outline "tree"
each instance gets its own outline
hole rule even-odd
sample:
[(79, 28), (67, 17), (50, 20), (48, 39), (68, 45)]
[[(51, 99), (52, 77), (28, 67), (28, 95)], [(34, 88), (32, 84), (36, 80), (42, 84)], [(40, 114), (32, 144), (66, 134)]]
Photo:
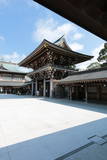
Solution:
[(75, 64), (71, 65), (70, 64), (69, 69), (71, 69), (77, 71), (79, 70), (76, 66)]
[(100, 63), (96, 62), (94, 62), (90, 64), (87, 68), (88, 69), (93, 69), (100, 68), (101, 67)]
[(69, 69), (71, 69), (75, 70), (76, 68), (75, 64), (71, 65), (70, 64)]
[(103, 50), (102, 48), (101, 51), (100, 50), (99, 55), (97, 59), (99, 62), (103, 62), (103, 64), (107, 64), (107, 43), (105, 43), (104, 46)]
[(0, 57), (0, 61), (5, 61), (5, 60), (1, 55)]

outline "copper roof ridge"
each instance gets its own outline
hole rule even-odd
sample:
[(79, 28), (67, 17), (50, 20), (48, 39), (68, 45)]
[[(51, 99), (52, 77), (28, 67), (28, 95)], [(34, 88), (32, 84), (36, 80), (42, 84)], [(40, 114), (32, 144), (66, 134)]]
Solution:
[(0, 60), (0, 63), (12, 64), (17, 65), (19, 64), (13, 62), (5, 61)]
[(107, 67), (102, 67), (100, 68), (92, 69), (81, 71), (74, 72), (69, 76), (76, 75), (83, 74), (87, 73), (98, 72), (102, 71), (107, 70)]

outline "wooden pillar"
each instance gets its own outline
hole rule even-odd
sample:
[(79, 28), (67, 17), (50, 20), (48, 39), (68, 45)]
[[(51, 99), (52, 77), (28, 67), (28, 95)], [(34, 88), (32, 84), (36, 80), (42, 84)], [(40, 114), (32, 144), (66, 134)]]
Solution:
[(52, 97), (53, 87), (53, 81), (54, 80), (50, 79), (50, 99)]
[(101, 99), (101, 86), (99, 84), (97, 87), (97, 94), (96, 92), (97, 96), (97, 100), (100, 101)]
[(88, 88), (86, 83), (85, 85), (85, 100), (87, 103), (88, 99)]
[(72, 100), (72, 86), (70, 86), (69, 95), (69, 99)]
[(32, 80), (32, 82), (31, 86), (32, 84), (31, 89), (31, 94), (33, 97), (34, 86), (34, 82)]
[(75, 86), (75, 99), (78, 100), (79, 99), (78, 94), (78, 86)]
[(35, 81), (35, 96), (37, 96), (37, 78)]
[(69, 92), (68, 97), (70, 100), (71, 94), (71, 87), (69, 85)]
[(45, 98), (46, 94), (46, 82), (44, 78), (43, 83), (43, 95)]

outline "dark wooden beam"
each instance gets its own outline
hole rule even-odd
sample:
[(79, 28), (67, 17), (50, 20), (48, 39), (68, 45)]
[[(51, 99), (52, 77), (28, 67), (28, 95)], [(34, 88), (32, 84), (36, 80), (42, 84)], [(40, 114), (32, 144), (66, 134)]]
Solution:
[(89, 31), (105, 40), (107, 40), (107, 1), (105, 0), (82, 0), (78, 1), (74, 0), (50, 0), (52, 1), (46, 0), (33, 0), (48, 8), (64, 17), (82, 27), (88, 31)]

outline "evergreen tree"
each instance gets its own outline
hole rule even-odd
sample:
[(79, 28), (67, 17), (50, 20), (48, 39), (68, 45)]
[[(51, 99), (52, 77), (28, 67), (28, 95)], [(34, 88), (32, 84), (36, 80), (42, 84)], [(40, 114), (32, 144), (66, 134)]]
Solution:
[(105, 43), (104, 46), (103, 50), (102, 48), (101, 51), (100, 50), (99, 55), (97, 59), (99, 62), (103, 62), (102, 66), (104, 66), (106, 64), (107, 66), (107, 43)]
[(96, 62), (92, 63), (86, 68), (89, 69), (93, 69), (100, 68), (101, 67), (100, 63)]
[(76, 66), (75, 64), (71, 65), (70, 64), (69, 69), (71, 69), (77, 71), (79, 70)]

